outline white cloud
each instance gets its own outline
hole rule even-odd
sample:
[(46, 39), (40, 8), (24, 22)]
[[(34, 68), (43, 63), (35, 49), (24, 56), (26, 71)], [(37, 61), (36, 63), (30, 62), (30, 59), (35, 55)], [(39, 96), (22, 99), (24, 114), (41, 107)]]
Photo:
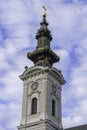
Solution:
[[(76, 61), (77, 59), (76, 64), (75, 62), (71, 68), (70, 79), (70, 80), (68, 84), (66, 85), (69, 85), (68, 89), (68, 93), (67, 91), (64, 97), (63, 95), (63, 100), (65, 105), (68, 102), (70, 105), (68, 109), (69, 114), (66, 115), (68, 116), (63, 117), (63, 123), (65, 127), (76, 126), (74, 125), (79, 125), (87, 123), (87, 113), (86, 115), (87, 111), (87, 86), (86, 88), (87, 84), (87, 64), (86, 59), (87, 55), (86, 54), (87, 49), (86, 40), (87, 42), (86, 38), (84, 38), (80, 41), (81, 42), (77, 44), (77, 48), (76, 46), (74, 50)], [(67, 105), (65, 107), (67, 110)], [(70, 107), (71, 106), (73, 107)]]
[(1, 110), (0, 115), (0, 122), (1, 126), (3, 129), (3, 130), (7, 129), (11, 130), (11, 129), (15, 130), (17, 125), (18, 125), (19, 119), (20, 119), (20, 115), (19, 115), (21, 110), (20, 105), (21, 104), (11, 102), (9, 103), (4, 104), (2, 105), (1, 103), (0, 108), (0, 112)]
[(76, 105), (75, 107), (74, 105), (72, 112), (71, 110), (71, 114), (70, 112), (68, 116), (63, 118), (63, 123), (65, 127), (78, 126), (76, 125), (86, 124), (87, 122), (86, 120), (87, 116), (87, 108), (86, 110), (87, 106), (87, 103), (86, 105), (87, 99), (85, 100), (86, 99), (79, 101), (78, 102)]
[[(57, 49), (55, 50), (54, 50), (56, 54), (60, 57), (60, 59), (59, 63), (54, 64), (54, 66), (58, 68), (58, 69), (62, 69), (60, 70), (64, 72), (63, 73), (67, 78), (67, 74), (71, 63), (70, 64), (71, 58), (70, 60), (69, 52), (67, 50), (63, 49)], [(65, 68), (66, 68), (66, 69), (65, 70)]]
[(7, 24), (5, 25), (9, 24), (8, 25), (19, 23), (20, 25), (20, 23), (24, 23), (28, 20), (30, 20), (28, 19), (32, 16), (30, 15), (32, 14), (28, 15), (28, 9), (25, 4), (24, 4), (22, 0), (17, 0), (19, 1), (15, 0), (16, 1), (9, 0), (7, 1), (3, 0), (5, 1), (1, 1), (0, 7), (2, 11), (1, 14), (1, 21), (2, 25), (5, 24), (3, 25)]

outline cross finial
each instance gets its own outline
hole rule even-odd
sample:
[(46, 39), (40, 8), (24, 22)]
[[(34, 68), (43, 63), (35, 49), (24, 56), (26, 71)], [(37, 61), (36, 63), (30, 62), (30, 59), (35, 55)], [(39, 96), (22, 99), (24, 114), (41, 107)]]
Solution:
[(46, 16), (46, 12), (47, 10), (45, 6), (42, 6), (43, 10), (44, 8), (43, 16)]

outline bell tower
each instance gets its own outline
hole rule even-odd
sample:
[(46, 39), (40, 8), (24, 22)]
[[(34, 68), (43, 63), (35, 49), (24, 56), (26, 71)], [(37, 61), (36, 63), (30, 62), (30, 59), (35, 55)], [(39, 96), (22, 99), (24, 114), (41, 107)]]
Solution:
[(59, 62), (60, 57), (56, 55), (52, 50), (50, 46), (50, 43), (52, 39), (52, 36), (50, 31), (48, 28), (48, 24), (46, 20), (46, 8), (44, 7), (43, 6), (44, 10), (42, 21), (40, 24), (42, 26), (38, 30), (36, 34), (37, 44), (36, 50), (27, 53), (27, 57), (34, 63), (34, 66), (29, 68), (26, 65), (25, 70), (21, 76), (20, 74), (20, 79), (23, 80), (23, 96), (22, 111), (22, 115), (21, 119), (20, 126), (18, 126), (18, 130), (60, 130), (62, 129), (61, 112), (61, 86), (66, 83), (61, 73), (61, 71), (53, 67), (53, 63)]

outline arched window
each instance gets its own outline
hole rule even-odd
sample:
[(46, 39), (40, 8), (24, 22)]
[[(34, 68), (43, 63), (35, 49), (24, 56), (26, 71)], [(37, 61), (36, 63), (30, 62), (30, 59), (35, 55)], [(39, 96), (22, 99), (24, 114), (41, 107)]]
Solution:
[(33, 98), (32, 100), (31, 109), (31, 114), (36, 114), (37, 112), (37, 98)]
[(55, 116), (55, 100), (52, 100), (52, 115)]

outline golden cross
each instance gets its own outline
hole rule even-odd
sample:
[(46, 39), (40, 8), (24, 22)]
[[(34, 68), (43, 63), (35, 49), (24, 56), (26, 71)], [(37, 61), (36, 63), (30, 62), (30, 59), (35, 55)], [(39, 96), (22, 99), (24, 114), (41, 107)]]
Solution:
[(47, 10), (45, 6), (42, 6), (43, 10), (44, 8), (43, 16), (46, 16), (46, 12)]

